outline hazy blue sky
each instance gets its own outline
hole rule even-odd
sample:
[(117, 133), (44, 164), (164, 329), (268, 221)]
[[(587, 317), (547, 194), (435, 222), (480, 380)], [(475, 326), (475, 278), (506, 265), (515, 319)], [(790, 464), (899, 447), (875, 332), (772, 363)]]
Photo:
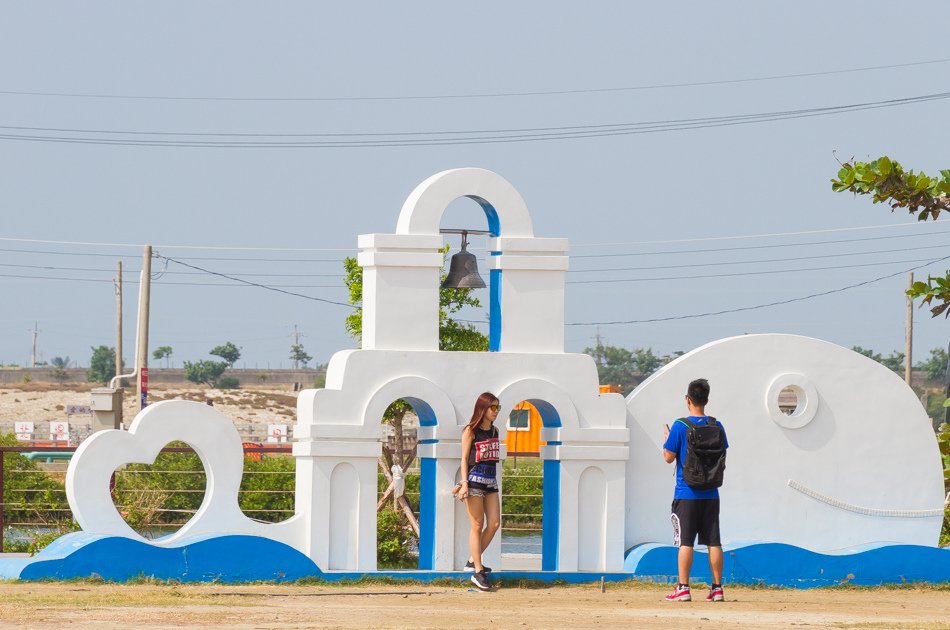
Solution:
[[(527, 200), (538, 236), (569, 237), (572, 257), (566, 305), (569, 323), (644, 320), (755, 306), (840, 288), (893, 273), (892, 279), (783, 306), (684, 320), (599, 326), (605, 342), (667, 353), (739, 333), (789, 332), (887, 352), (903, 348), (906, 270), (950, 254), (950, 236), (943, 223), (911, 226), (912, 216), (829, 190), (838, 159), (889, 156), (930, 174), (948, 166), (948, 99), (736, 125), (704, 122), (618, 135), (592, 135), (599, 127), (810, 110), (941, 94), (949, 87), (950, 55), (933, 25), (950, 23), (950, 3), (706, 2), (532, 2), (423, 2), (1, 2), (0, 18), (0, 363), (28, 362), (32, 323), (38, 321), (40, 357), (69, 356), (87, 366), (92, 345), (114, 344), (113, 269), (121, 256), (126, 269), (126, 357), (131, 360), (137, 271), (144, 242), (163, 255), (207, 269), (329, 300), (345, 300), (338, 259), (354, 252), (358, 233), (393, 232), (399, 207), (416, 184), (439, 170), (467, 165), (493, 169), (511, 181)], [(353, 343), (343, 332), (343, 307), (243, 286), (172, 263), (153, 283), (151, 346), (173, 345), (175, 363), (203, 358), (212, 346), (230, 340), (243, 347), (246, 367), (287, 367), (293, 325), (298, 324), (305, 347), (320, 362)], [(916, 358), (947, 342), (950, 323), (916, 312)], [(580, 138), (484, 143), (458, 139), (525, 135), (514, 130), (580, 126)], [(449, 207), (443, 226), (484, 226), (478, 206), (462, 200)], [(593, 343), (597, 326), (568, 326), (566, 346), (576, 352)], [(944, 262), (916, 271), (944, 273)], [(406, 138), (427, 140), (422, 146), (403, 146)]]

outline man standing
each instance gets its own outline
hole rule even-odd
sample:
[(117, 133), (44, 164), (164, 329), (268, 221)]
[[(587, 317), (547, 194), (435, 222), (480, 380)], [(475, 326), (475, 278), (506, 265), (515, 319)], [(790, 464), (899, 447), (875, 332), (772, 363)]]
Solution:
[[(708, 403), (710, 388), (707, 379), (698, 379), (689, 383), (686, 398), (689, 417), (675, 421), (672, 428), (668, 427), (662, 454), (667, 463), (676, 462), (676, 481), (671, 515), (674, 537), (674, 545), (678, 547), (678, 584), (675, 590), (665, 598), (669, 601), (691, 601), (689, 577), (693, 559), (693, 547), (698, 534), (699, 544), (707, 546), (713, 584), (705, 600), (715, 602), (724, 601), (722, 585), (723, 557), (719, 524), (720, 503), (718, 490), (725, 465), (725, 450), (728, 446), (724, 430), (717, 420), (705, 414), (705, 407)], [(713, 477), (698, 483), (695, 478), (697, 467), (700, 474)], [(688, 462), (687, 476), (684, 480), (684, 464)]]

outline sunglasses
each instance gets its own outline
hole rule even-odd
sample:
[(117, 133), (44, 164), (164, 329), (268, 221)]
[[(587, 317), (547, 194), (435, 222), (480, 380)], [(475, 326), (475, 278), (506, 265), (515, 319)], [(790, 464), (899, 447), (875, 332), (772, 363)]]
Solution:
[(493, 404), (488, 407), (491, 410), (497, 412), (500, 410), (500, 404), (496, 404)]

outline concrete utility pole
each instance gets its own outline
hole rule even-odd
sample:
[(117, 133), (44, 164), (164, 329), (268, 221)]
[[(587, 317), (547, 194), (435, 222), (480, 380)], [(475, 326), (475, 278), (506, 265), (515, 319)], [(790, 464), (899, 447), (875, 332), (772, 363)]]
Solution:
[(34, 322), (34, 329), (30, 332), (32, 332), (32, 339), (31, 362), (31, 367), (34, 368), (36, 367), (36, 346), (38, 333), (41, 332), (38, 328), (38, 322)]
[(150, 286), (152, 249), (151, 245), (145, 245), (144, 249), (141, 275), (139, 319), (138, 325), (137, 368), (137, 395), (140, 402), (140, 408), (144, 409), (147, 405), (148, 383), (148, 333), (150, 298)]
[[(908, 295), (906, 298), (907, 306), (907, 310), (905, 330), (905, 382), (911, 386), (912, 374), (912, 349), (913, 327), (913, 299)], [(913, 272), (908, 273), (908, 291), (913, 287)]]
[(296, 370), (298, 369), (298, 352), (299, 340), (302, 335), (298, 331), (296, 323), (294, 326), (294, 331), (292, 335), (294, 339), (294, 344), (293, 365), (293, 369)]
[[(123, 300), (122, 275), (122, 263), (120, 259), (117, 263), (117, 272), (115, 284), (117, 319), (117, 332), (115, 354), (115, 374), (118, 375), (122, 374), (123, 337), (123, 321), (122, 304)], [(121, 380), (119, 383), (121, 387)]]

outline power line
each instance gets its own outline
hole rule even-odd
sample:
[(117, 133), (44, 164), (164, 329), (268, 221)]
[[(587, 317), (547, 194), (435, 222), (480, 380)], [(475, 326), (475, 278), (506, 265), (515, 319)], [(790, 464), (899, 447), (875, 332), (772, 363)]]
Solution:
[(605, 284), (678, 280), (706, 279), (765, 275), (834, 270), (867, 267), (895, 264), (925, 262), (926, 258), (906, 260), (892, 261), (820, 267), (758, 271), (748, 271), (732, 273), (704, 274), (685, 276), (659, 277), (624, 279), (609, 279), (568, 281), (564, 284)]
[[(893, 235), (852, 239), (842, 239), (818, 241), (730, 247), (726, 248), (710, 248), (683, 250), (676, 250), (599, 254), (571, 255), (571, 259), (645, 256), (659, 255), (724, 252), (795, 247), (805, 247), (828, 244), (838, 244), (882, 240), (928, 237), (943, 234), (949, 234), (950, 230), (930, 231), (918, 234)], [(913, 225), (922, 225), (922, 223), (917, 223)], [(736, 238), (747, 238), (745, 237), (732, 237)], [(854, 228), (858, 229), (868, 229), (866, 228)], [(588, 245), (579, 245), (583, 247)]]
[[(906, 105), (950, 98), (950, 93), (938, 93), (920, 96), (835, 106), (740, 115), (675, 120), (652, 123), (621, 123), (507, 130), (485, 130), (359, 134), (350, 135), (373, 136), (377, 139), (363, 140), (294, 141), (286, 140), (174, 140), (11, 134), (0, 134), (0, 139), (19, 141), (122, 146), (141, 146), (191, 148), (366, 148), (432, 146), (452, 146), (592, 138), (702, 129), (830, 115)], [(128, 134), (167, 135), (197, 135), (209, 137), (237, 136), (242, 134), (229, 134), (177, 132), (97, 131), (114, 135)], [(333, 134), (262, 134), (268, 137), (325, 137)], [(381, 139), (389, 136), (404, 136), (396, 139)], [(467, 137), (450, 137), (467, 133)], [(82, 129), (72, 133), (85, 133)], [(422, 138), (406, 136), (430, 136)]]
[[(168, 249), (211, 250), (232, 251), (267, 251), (290, 252), (353, 252), (356, 248), (292, 248), (221, 246), (205, 245), (159, 245), (153, 247)], [(146, 244), (140, 243), (117, 243), (86, 241), (77, 241), (0, 237), (0, 242), (11, 242), (66, 245), (89, 246), (135, 248), (139, 250)]]
[[(580, 243), (572, 244), (572, 247), (594, 247), (640, 245), (652, 245), (709, 242), (728, 240), (755, 239), (833, 233), (883, 229), (917, 228), (928, 226), (925, 222), (913, 221), (909, 222), (844, 227), (813, 230), (767, 233), (666, 240)], [(192, 245), (155, 245), (156, 248), (171, 249), (263, 251), (289, 251), (312, 252), (329, 251), (354, 252), (355, 248), (346, 249), (340, 248), (307, 249), (293, 248)], [(108, 247), (127, 247), (141, 249), (145, 243), (116, 243), (83, 241), (49, 240), (6, 237), (0, 237), (0, 242), (9, 242)], [(296, 262), (296, 259), (224, 258), (189, 257), (183, 257), (184, 260), (224, 260), (283, 261)], [(305, 262), (336, 262), (341, 259), (316, 259)], [(919, 235), (893, 235), (894, 239)], [(596, 255), (579, 255), (571, 257), (592, 257)], [(33, 251), (31, 250), (0, 250), (1, 251)], [(942, 234), (946, 232), (936, 232), (930, 231), (926, 233)], [(112, 254), (96, 254), (94, 255), (120, 256)], [(828, 241), (832, 242), (848, 242), (846, 241)], [(75, 254), (79, 255), (92, 255), (94, 254)], [(853, 239), (857, 241), (866, 239)]]
[(209, 270), (168, 257), (156, 254), (156, 257), (187, 267), (236, 282), (276, 292), (306, 299), (355, 309), (356, 307), (350, 304), (306, 295), (288, 291), (272, 286), (265, 285), (245, 280), (217, 272)]
[(745, 307), (685, 315), (634, 320), (590, 322), (574, 322), (564, 324), (568, 326), (589, 326), (612, 325), (647, 323), (699, 318), (725, 314), (755, 310), (802, 301), (845, 291), (870, 284), (914, 271), (930, 265), (950, 260), (950, 256), (931, 260), (921, 265), (869, 280), (839, 288), (790, 299)]
[(796, 78), (837, 75), (945, 63), (950, 59), (935, 59), (922, 61), (832, 70), (759, 76), (743, 78), (616, 87), (509, 92), (419, 95), (389, 96), (339, 96), (317, 97), (249, 97), (138, 95), (93, 93), (26, 91), (2, 90), (0, 94), (20, 96), (33, 96), (71, 98), (138, 100), (250, 102), (323, 102), (346, 101), (397, 101), (453, 99), (498, 98), (606, 93), (736, 84)]
[[(92, 272), (105, 273), (115, 273), (114, 269), (76, 267), (66, 267), (46, 265), (33, 265), (6, 263), (0, 263), (0, 267), (18, 268), (39, 269), (58, 271)], [(322, 274), (280, 273), (279, 274), (257, 273), (243, 273), (239, 274), (244, 277), (321, 277), (344, 278), (344, 273)], [(204, 272), (174, 271), (163, 271), (158, 277), (165, 274), (172, 275), (203, 275)], [(129, 269), (123, 271), (123, 276), (127, 275), (131, 277), (139, 274), (141, 270)]]
[[(567, 273), (584, 273), (651, 270), (736, 265), (754, 265), (770, 263), (858, 256), (900, 252), (907, 252), (906, 248), (890, 249), (790, 257), (766, 259), (753, 259), (730, 261), (692, 263), (675, 265), (668, 264), (649, 266), (579, 269), (572, 269)], [(0, 267), (83, 272), (114, 273), (114, 269), (85, 267), (0, 263)], [(344, 273), (265, 273), (241, 272), (234, 275), (242, 277), (306, 278), (315, 277), (344, 278)], [(161, 275), (204, 275), (204, 271), (163, 271)], [(947, 248), (950, 244), (916, 247), (914, 251)], [(123, 275), (133, 276), (138, 274), (139, 270), (127, 269)], [(666, 252), (665, 254), (679, 255), (681, 252)]]
[[(907, 252), (906, 248), (893, 249), (816, 255), (766, 259), (755, 259), (735, 261), (710, 262), (706, 261), (688, 264), (629, 267), (600, 268), (577, 270), (569, 270), (568, 273), (582, 273), (628, 271), (640, 271), (664, 269), (670, 269), (735, 265), (754, 265), (781, 262), (787, 262), (857, 256), (901, 252)], [(948, 249), (949, 244), (941, 244), (932, 246), (916, 247), (914, 251), (936, 249)]]

